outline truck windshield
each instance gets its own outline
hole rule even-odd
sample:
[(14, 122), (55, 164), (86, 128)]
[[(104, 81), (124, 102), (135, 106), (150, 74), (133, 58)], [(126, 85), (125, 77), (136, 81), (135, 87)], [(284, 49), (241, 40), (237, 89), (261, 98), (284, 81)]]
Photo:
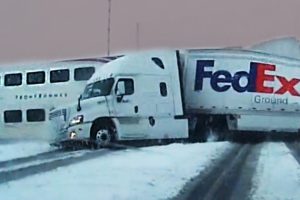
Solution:
[(101, 96), (106, 96), (110, 94), (111, 90), (112, 87), (114, 83), (114, 79), (113, 78), (109, 78), (107, 79), (101, 80), (87, 85), (85, 89), (83, 94), (82, 95), (82, 99), (86, 99)]

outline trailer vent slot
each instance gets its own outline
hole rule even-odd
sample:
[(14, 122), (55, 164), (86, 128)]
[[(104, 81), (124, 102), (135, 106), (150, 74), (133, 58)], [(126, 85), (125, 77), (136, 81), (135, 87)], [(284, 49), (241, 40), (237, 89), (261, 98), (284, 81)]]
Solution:
[(158, 66), (162, 69), (164, 69), (165, 68), (163, 63), (161, 59), (157, 57), (152, 57), (152, 61)]

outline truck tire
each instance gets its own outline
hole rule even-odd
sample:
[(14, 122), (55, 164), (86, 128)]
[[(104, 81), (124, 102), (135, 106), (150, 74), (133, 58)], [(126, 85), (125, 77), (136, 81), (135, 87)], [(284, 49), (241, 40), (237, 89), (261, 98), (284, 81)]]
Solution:
[(93, 142), (94, 140), (94, 148), (98, 149), (99, 148), (109, 146), (113, 141), (114, 143), (115, 138), (113, 133), (112, 128), (103, 126), (95, 125), (96, 126), (92, 128), (91, 133), (91, 138)]

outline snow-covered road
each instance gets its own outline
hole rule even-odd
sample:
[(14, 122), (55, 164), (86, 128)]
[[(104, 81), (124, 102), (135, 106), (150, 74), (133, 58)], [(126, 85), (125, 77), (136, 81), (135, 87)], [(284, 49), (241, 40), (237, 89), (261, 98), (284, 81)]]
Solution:
[(275, 200), (296, 200), (300, 199), (300, 166), (292, 155), (290, 151), (284, 143), (266, 143), (261, 151), (255, 176), (254, 175), (253, 180), (252, 199), (259, 200), (268, 200), (266, 199)]
[(16, 142), (10, 142), (6, 144), (0, 143), (0, 161), (2, 161), (29, 156), (34, 155), (38, 153), (46, 152), (54, 149), (50, 146), (48, 142), (44, 142), (40, 141), (39, 142), (35, 141), (28, 141), (24, 142), (18, 141)]
[[(176, 144), (115, 151), (87, 160), (70, 165), (56, 168), (54, 170), (29, 176), (21, 179), (0, 184), (0, 200), (14, 200), (16, 199), (29, 200), (40, 198), (44, 200), (61, 199), (104, 199), (169, 199), (176, 196), (187, 183), (194, 177), (204, 174), (208, 169), (213, 168), (224, 155), (233, 149), (237, 145), (227, 142), (209, 143), (183, 144)], [(294, 200), (299, 199), (300, 193), (300, 169), (299, 164), (292, 155), (290, 149), (283, 143), (264, 143), (260, 145), (259, 151), (255, 152), (257, 160), (254, 166), (256, 166), (250, 181), (252, 186), (249, 191), (248, 199), (263, 200), (272, 199), (285, 200), (285, 199)], [(35, 143), (35, 151), (27, 151), (31, 155), (46, 151), (43, 144), (39, 147)], [(25, 156), (24, 152), (15, 151), (15, 156), (11, 152), (11, 148), (7, 148), (10, 153), (10, 158)], [(254, 160), (248, 159), (248, 163), (253, 164)], [(4, 144), (0, 148), (5, 153)], [(233, 190), (240, 187), (232, 187)], [(7, 144), (7, 147), (14, 144)], [(255, 153), (250, 153), (248, 157)]]
[(225, 151), (231, 147), (230, 143), (226, 142), (222, 143), (190, 144), (173, 144), (165, 146), (151, 147), (129, 150), (116, 151), (101, 157), (67, 167), (59, 168), (53, 171), (28, 177), (17, 181), (13, 181), (0, 185), (0, 200), (13, 199), (31, 200), (42, 196), (43, 200), (64, 199), (123, 199), (162, 199), (169, 198), (177, 194), (178, 192), (188, 180), (202, 171), (218, 158)]

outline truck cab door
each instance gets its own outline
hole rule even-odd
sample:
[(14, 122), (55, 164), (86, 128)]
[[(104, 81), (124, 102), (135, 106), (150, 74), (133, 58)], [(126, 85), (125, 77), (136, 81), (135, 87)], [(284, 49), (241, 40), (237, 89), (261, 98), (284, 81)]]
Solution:
[(114, 97), (114, 114), (115, 118), (119, 121), (119, 125), (118, 136), (122, 139), (140, 139), (145, 137), (145, 132), (140, 124), (141, 120), (139, 116), (139, 112), (138, 97), (137, 93), (135, 89), (135, 83), (133, 78), (119, 78), (115, 86)]
[(130, 78), (120, 78), (116, 84), (115, 91), (115, 95), (114, 106), (115, 112), (113, 113), (119, 117), (130, 117), (137, 116), (138, 113), (137, 96), (135, 92), (134, 83), (134, 79)]

